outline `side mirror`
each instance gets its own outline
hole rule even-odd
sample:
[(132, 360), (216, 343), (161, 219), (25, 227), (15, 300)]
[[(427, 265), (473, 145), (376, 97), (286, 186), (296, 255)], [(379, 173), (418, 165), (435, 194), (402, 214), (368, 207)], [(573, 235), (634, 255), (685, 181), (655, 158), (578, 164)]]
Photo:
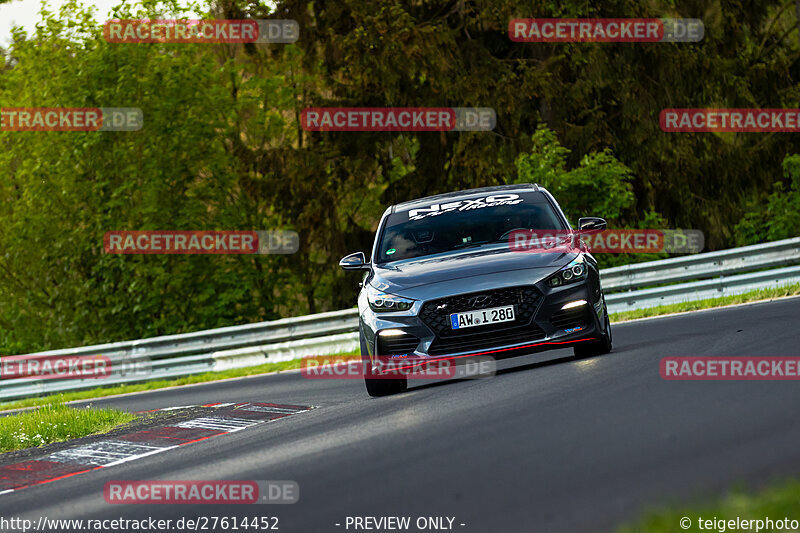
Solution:
[(578, 222), (579, 230), (605, 230), (607, 227), (607, 223), (605, 219), (596, 217), (584, 217), (580, 218)]
[(365, 270), (369, 268), (369, 264), (367, 262), (363, 252), (356, 252), (346, 256), (340, 260), (339, 265), (343, 270)]

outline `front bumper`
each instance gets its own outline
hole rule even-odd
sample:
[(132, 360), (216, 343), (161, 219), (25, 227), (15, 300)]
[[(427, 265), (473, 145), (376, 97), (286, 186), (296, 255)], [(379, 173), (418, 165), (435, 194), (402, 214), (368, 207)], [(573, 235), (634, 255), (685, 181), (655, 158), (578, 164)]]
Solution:
[[(593, 302), (587, 280), (551, 289), (542, 282), (532, 285), (508, 286), (471, 293), (453, 294), (417, 302), (408, 312), (375, 313), (367, 306), (362, 307), (360, 317), (361, 344), (373, 362), (377, 358), (434, 358), (489, 354), (497, 358), (518, 356), (550, 349), (560, 348), (598, 338), (601, 333), (599, 325), (604, 323), (602, 297)], [(493, 296), (492, 305), (515, 305), (516, 318), (514, 322), (480, 326), (463, 330), (452, 330), (449, 325), (449, 313), (469, 310), (466, 301), (477, 294)], [(584, 300), (586, 304), (564, 309), (564, 305)], [(380, 335), (389, 330), (402, 330), (402, 335)]]

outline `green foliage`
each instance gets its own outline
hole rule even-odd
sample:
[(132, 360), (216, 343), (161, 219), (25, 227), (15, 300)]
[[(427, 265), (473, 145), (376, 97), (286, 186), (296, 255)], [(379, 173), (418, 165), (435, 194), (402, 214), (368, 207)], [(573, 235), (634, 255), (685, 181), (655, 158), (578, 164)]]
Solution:
[(784, 176), (789, 185), (782, 182), (773, 183), (773, 191), (765, 200), (759, 197), (751, 203), (750, 209), (735, 227), (737, 243), (743, 245), (777, 240), (794, 237), (800, 234), (800, 155), (795, 154), (784, 158), (783, 163)]
[[(555, 132), (541, 124), (533, 135), (530, 151), (520, 154), (516, 161), (518, 173), (515, 183), (537, 183), (548, 189), (558, 201), (574, 228), (579, 218), (587, 216), (597, 216), (607, 219), (609, 229), (627, 228), (656, 229), (667, 227), (666, 220), (656, 212), (650, 210), (639, 217), (635, 210), (635, 199), (630, 182), (633, 178), (631, 170), (614, 157), (609, 149), (584, 155), (576, 167), (568, 170), (568, 160), (572, 152), (558, 141)], [(667, 256), (663, 254), (597, 254), (598, 263), (604, 268), (624, 264), (659, 259)]]
[(258, 121), (260, 135), (282, 136), (286, 121), (273, 113), (257, 112), (258, 105), (245, 98), (251, 92), (282, 107), (290, 96), (288, 89), (274, 82), (275, 72), (239, 88), (242, 66), (194, 45), (110, 45), (103, 40), (94, 21), (74, 4), (67, 4), (58, 16), (51, 15), (32, 40), (17, 40), (12, 51), (18, 63), (4, 75), (0, 92), (0, 107), (110, 107), (133, 106), (144, 109), (145, 127), (139, 132), (0, 132), (0, 192), (2, 225), (0, 267), (0, 301), (7, 312), (0, 315), (0, 337), (5, 353), (163, 334), (275, 318), (287, 296), (281, 290), (289, 274), (274, 271), (283, 259), (265, 256), (142, 256), (104, 255), (102, 248), (104, 232), (121, 229), (270, 229), (291, 226), (291, 221), (273, 209), (272, 200), (247, 194), (262, 179), (242, 163), (229, 140), (243, 137), (240, 129)]
[[(747, 490), (741, 487), (735, 489), (714, 501), (647, 511), (637, 522), (621, 526), (617, 529), (617, 533), (670, 533), (683, 530), (694, 531), (710, 530), (715, 531), (779, 531), (785, 527), (773, 528), (765, 519), (770, 518), (773, 524), (782, 524), (785, 517), (790, 524), (800, 498), (800, 481), (793, 479), (787, 479), (777, 483), (773, 483), (759, 490)], [(729, 522), (734, 522), (738, 516), (741, 529), (731, 527)]]
[[(377, 221), (387, 204), (449, 190), (535, 180), (552, 190), (572, 220), (585, 215), (605, 216), (613, 227), (678, 227), (702, 229), (711, 250), (738, 243), (732, 229), (747, 211), (752, 228), (740, 230), (748, 242), (792, 232), (796, 202), (775, 199), (766, 214), (754, 200), (768, 195), (784, 154), (800, 152), (796, 136), (788, 134), (665, 134), (658, 126), (659, 110), (669, 107), (796, 107), (800, 92), (795, 73), (798, 50), (793, 2), (699, 3), (616, 1), (598, 6), (575, 0), (556, 3), (484, 0), (458, 3), (347, 0), (319, 3), (290, 0), (273, 3), (233, 0), (192, 7), (219, 18), (290, 18), (298, 21), (302, 36), (296, 44), (108, 44), (89, 8), (71, 0), (57, 13), (45, 11), (34, 35), (16, 29), (12, 46), (0, 53), (0, 107), (140, 107), (146, 124), (140, 132), (0, 132), (0, 353), (14, 353), (175, 333), (351, 307), (357, 279), (337, 269), (337, 259), (349, 252), (369, 249)], [(522, 44), (507, 39), (508, 20), (517, 17), (617, 17), (622, 12), (631, 17), (699, 17), (705, 21), (706, 37), (701, 43), (622, 43)], [(282, 229), (295, 229), (301, 236), (301, 251), (294, 256), (106, 255), (101, 237), (109, 230), (174, 229)], [(493, 107), (498, 119), (494, 132), (305, 132), (298, 122), (301, 109), (314, 106)], [(175, 1), (140, 0), (120, 4), (113, 18), (179, 18), (190, 13)], [(604, 255), (603, 266), (653, 258)]]
[(559, 143), (554, 132), (541, 124), (532, 137), (532, 147), (529, 152), (520, 154), (516, 161), (518, 172), (517, 183), (537, 183), (548, 189), (558, 201), (571, 223), (576, 226), (578, 218), (585, 216), (601, 216), (609, 222), (609, 227), (619, 227), (626, 215), (632, 216), (631, 209), (634, 204), (634, 197), (630, 183), (631, 171), (613, 156), (609, 149), (584, 155), (576, 168), (567, 170), (567, 161), (571, 151)]

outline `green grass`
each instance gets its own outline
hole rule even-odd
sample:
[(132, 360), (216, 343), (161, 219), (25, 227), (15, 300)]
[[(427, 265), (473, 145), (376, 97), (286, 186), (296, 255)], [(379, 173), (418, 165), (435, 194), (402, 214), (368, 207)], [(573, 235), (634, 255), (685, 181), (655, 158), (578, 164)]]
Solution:
[[(67, 392), (55, 395), (27, 398), (0, 404), (0, 411), (39, 406), (49, 404), (56, 398), (58, 402), (66, 402), (98, 398), (120, 394), (153, 390), (169, 387), (234, 378), (300, 368), (303, 359), (297, 359), (284, 362), (266, 363), (261, 365), (215, 372), (208, 372), (174, 379), (158, 380), (132, 384), (107, 387), (100, 387), (89, 390)], [(334, 355), (330, 357), (345, 358), (355, 358), (360, 356), (353, 353)]]
[(757, 290), (737, 295), (666, 305), (650, 308), (609, 314), (612, 322), (621, 322), (635, 319), (674, 313), (693, 311), (712, 308), (771, 299), (789, 296), (800, 295), (800, 284), (793, 284), (778, 288)]
[[(800, 481), (792, 480), (781, 484), (777, 484), (756, 492), (735, 491), (724, 497), (705, 505), (695, 505), (648, 512), (639, 521), (619, 527), (618, 533), (673, 533), (681, 531), (695, 532), (706, 531), (719, 532), (756, 531), (756, 524), (748, 524), (741, 528), (729, 527), (728, 520), (763, 520), (769, 518), (774, 521), (786, 519), (800, 521)], [(791, 531), (791, 527), (770, 529), (762, 525), (760, 531)], [(680, 520), (687, 518), (691, 520), (689, 528), (681, 528)], [(726, 520), (725, 524), (704, 522), (705, 520)], [(702, 530), (697, 524), (702, 519)]]
[(105, 433), (120, 425), (135, 419), (136, 415), (112, 409), (77, 409), (56, 402), (51, 399), (49, 403), (34, 410), (19, 413), (0, 418), (0, 453), (58, 442), (94, 434)]

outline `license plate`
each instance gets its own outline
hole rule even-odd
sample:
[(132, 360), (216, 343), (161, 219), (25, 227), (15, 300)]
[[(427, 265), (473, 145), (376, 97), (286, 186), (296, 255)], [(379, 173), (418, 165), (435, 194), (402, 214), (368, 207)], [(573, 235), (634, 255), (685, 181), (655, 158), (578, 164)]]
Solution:
[(514, 309), (514, 305), (457, 313), (450, 314), (451, 325), (452, 329), (461, 329), (470, 327), (514, 321), (515, 320)]

